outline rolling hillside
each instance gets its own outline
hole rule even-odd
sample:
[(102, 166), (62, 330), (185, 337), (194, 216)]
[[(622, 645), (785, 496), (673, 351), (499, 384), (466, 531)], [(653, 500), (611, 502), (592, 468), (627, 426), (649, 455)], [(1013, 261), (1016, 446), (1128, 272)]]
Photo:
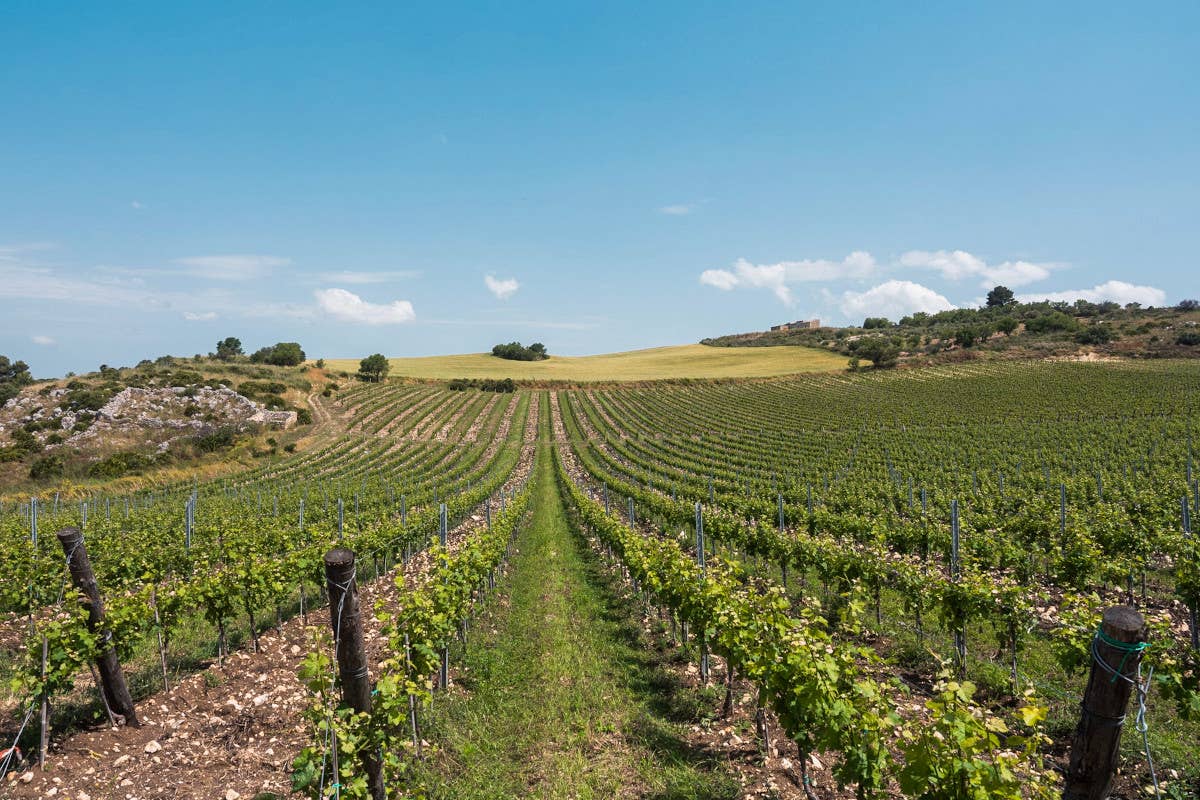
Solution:
[[(808, 347), (715, 348), (697, 344), (656, 348), (583, 357), (555, 356), (540, 362), (507, 361), (484, 353), (412, 358), (392, 358), (390, 377), (408, 377), (432, 379), (481, 378), (583, 382), (630, 381), (693, 378), (766, 377), (806, 372), (845, 370), (847, 360), (844, 356)], [(358, 359), (328, 360), (328, 368), (353, 372), (358, 369)]]

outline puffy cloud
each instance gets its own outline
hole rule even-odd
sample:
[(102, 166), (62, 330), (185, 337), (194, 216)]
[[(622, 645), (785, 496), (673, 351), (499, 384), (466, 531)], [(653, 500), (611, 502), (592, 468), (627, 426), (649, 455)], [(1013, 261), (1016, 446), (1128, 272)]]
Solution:
[(43, 346), (52, 346), (57, 343), (55, 339), (49, 336), (43, 335), (31, 335), (31, 341), (35, 344)]
[(194, 277), (216, 280), (247, 280), (267, 276), (275, 267), (286, 266), (291, 263), (290, 259), (265, 255), (217, 255), (215, 256), (202, 256), (176, 259), (175, 263), (185, 268), (185, 272)]
[(416, 318), (411, 301), (397, 300), (387, 304), (376, 304), (365, 301), (360, 297), (342, 288), (319, 289), (314, 294), (319, 306), (324, 312), (337, 319), (347, 322), (372, 325), (399, 324), (409, 322)]
[(948, 299), (931, 289), (920, 284), (904, 280), (891, 280), (862, 292), (847, 291), (841, 296), (840, 308), (846, 316), (856, 321), (872, 316), (882, 316), (894, 321), (906, 315), (920, 311), (934, 313), (951, 309), (955, 307)]
[(700, 280), (701, 284), (709, 285), (725, 291), (731, 290), (738, 285), (738, 278), (731, 272), (721, 269), (709, 269), (702, 272), (700, 276)]
[(1166, 292), (1155, 287), (1136, 285), (1117, 280), (1110, 280), (1089, 289), (1080, 289), (1041, 293), (1029, 293), (1018, 295), (1017, 299), (1023, 302), (1036, 302), (1044, 300), (1052, 302), (1073, 302), (1078, 299), (1096, 303), (1110, 301), (1124, 304), (1136, 302), (1146, 306), (1162, 306), (1166, 304)]
[(1050, 276), (1053, 264), (1041, 264), (1024, 261), (1006, 261), (992, 266), (976, 256), (964, 250), (945, 251), (929, 251), (913, 250), (903, 254), (899, 261), (900, 266), (936, 270), (947, 280), (960, 280), (976, 277), (981, 278), (980, 285), (984, 288), (990, 288), (996, 285), (1021, 286), (1045, 279)]
[(519, 289), (520, 285), (516, 278), (498, 279), (489, 274), (484, 276), (484, 282), (488, 290), (500, 300), (505, 300), (511, 296)]
[(790, 305), (793, 301), (790, 285), (798, 283), (828, 281), (869, 277), (877, 270), (877, 263), (870, 253), (856, 250), (840, 261), (824, 260), (809, 260), (778, 262), (774, 264), (756, 265), (744, 259), (738, 259), (731, 270), (721, 269), (709, 269), (700, 274), (700, 283), (727, 291), (740, 287), (769, 289), (781, 302)]
[(186, 321), (210, 321), (217, 318), (216, 312), (210, 311), (206, 312), (184, 312), (183, 316)]

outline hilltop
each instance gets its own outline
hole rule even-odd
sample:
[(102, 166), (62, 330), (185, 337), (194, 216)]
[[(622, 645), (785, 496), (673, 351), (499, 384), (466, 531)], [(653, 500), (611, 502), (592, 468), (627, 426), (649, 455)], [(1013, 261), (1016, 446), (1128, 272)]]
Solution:
[(943, 363), (988, 358), (1200, 358), (1200, 305), (1190, 300), (1168, 308), (1142, 308), (1138, 304), (1094, 303), (1082, 300), (1072, 303), (1005, 303), (977, 309), (955, 309), (934, 314), (914, 313), (894, 322), (885, 318), (866, 318), (861, 326), (769, 330), (719, 336), (702, 340), (703, 345), (722, 348), (749, 348), (791, 346), (820, 349), (848, 357), (876, 361), (885, 366)]
[(311, 430), (312, 412), (306, 398), (326, 384), (324, 373), (309, 367), (285, 367), (214, 358), (165, 356), (130, 367), (101, 366), (97, 372), (29, 383), (0, 406), (0, 486), (10, 488), (34, 481), (77, 481), (114, 479), (182, 465), (192, 470), (209, 461), (236, 461), (274, 455), (295, 448), (296, 442)]

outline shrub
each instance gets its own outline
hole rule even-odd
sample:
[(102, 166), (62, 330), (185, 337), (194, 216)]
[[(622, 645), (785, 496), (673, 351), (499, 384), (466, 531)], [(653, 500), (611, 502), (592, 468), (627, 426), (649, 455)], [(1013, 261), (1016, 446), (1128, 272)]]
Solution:
[(1078, 327), (1078, 323), (1071, 317), (1060, 311), (1055, 311), (1029, 320), (1026, 324), (1026, 331), (1033, 333), (1044, 333), (1060, 331), (1073, 331)]
[(302, 425), (311, 425), (313, 422), (313, 416), (311, 410), (307, 408), (299, 408), (297, 411), (297, 424)]
[(81, 387), (69, 391), (60, 405), (65, 409), (76, 410), (99, 411), (117, 392), (115, 387)]
[(1116, 338), (1116, 334), (1108, 326), (1100, 324), (1092, 324), (1075, 334), (1074, 340), (1079, 344), (1092, 345), (1097, 345), (1106, 344)]
[(280, 382), (272, 382), (251, 380), (242, 382), (238, 387), (238, 391), (242, 394), (247, 396), (258, 395), (280, 395), (287, 391), (286, 385)]
[(151, 466), (153, 462), (151, 458), (135, 452), (123, 452), (114, 454), (98, 462), (92, 464), (88, 469), (89, 476), (104, 478), (116, 478), (127, 474), (139, 472)]
[(64, 472), (64, 461), (60, 455), (56, 454), (47, 456), (38, 459), (32, 464), (29, 475), (31, 479), (40, 480), (61, 477)]
[(1177, 344), (1185, 346), (1200, 346), (1200, 332), (1192, 331), (1180, 333), (1176, 340)]
[(851, 349), (855, 356), (861, 359), (866, 359), (871, 361), (875, 368), (882, 369), (892, 368), (898, 363), (900, 348), (883, 337), (871, 337), (857, 340), (851, 344)]
[(995, 326), (997, 331), (1003, 333), (1007, 336), (1011, 336), (1016, 329), (1018, 328), (1019, 324), (1015, 318), (1009, 317), (1004, 317), (996, 321)]
[(192, 437), (191, 441), (200, 452), (215, 452), (232, 447), (235, 441), (235, 430), (230, 427), (224, 427)]
[(867, 317), (862, 324), (863, 329), (878, 329), (891, 327), (892, 323), (886, 317)]
[(283, 447), (285, 452), (290, 453), (294, 453), (296, 449), (296, 443), (289, 443)]
[(484, 391), (503, 393), (515, 392), (516, 384), (511, 378), (499, 379), (473, 379), (459, 378), (448, 381), (447, 388), (452, 391), (463, 391), (474, 388)]

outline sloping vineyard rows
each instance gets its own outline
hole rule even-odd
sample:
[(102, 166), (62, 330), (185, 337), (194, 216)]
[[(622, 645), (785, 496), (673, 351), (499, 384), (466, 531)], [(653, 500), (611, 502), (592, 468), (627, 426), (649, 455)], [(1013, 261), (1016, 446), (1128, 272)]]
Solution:
[[(444, 503), (452, 520), (467, 514), (528, 471), (536, 405), (527, 394), (462, 403), (462, 393), (441, 392), (446, 409), (429, 413), (432, 422), (453, 427), (456, 440), (475, 430), (472, 441), (460, 444), (415, 442), (385, 456), (350, 437), (319, 453), (297, 456), (298, 468), (287, 464), (218, 484), (192, 487), (186, 496), (170, 490), (126, 513), (91, 513), (84, 527), (88, 550), (105, 593), (107, 632), (120, 653), (156, 630), (167, 641), (181, 619), (198, 611), (224, 634), (225, 623), (246, 612), (254, 631), (253, 611), (271, 607), (321, 584), (321, 556), (338, 542), (383, 565), (425, 547), (438, 528), (438, 504)], [(3, 601), (17, 615), (6, 624), (31, 626), (24, 667), (19, 674), (19, 694), (29, 700), (69, 689), (76, 672), (93, 657), (102, 642), (86, 628), (86, 615), (64, 577), (64, 556), (51, 531), (83, 522), (83, 510), (63, 505), (58, 514), (48, 513), (38, 521), (43, 534), (32, 541), (28, 519), (15, 514), (0, 523), (0, 557), (4, 562)], [(43, 640), (49, 656), (45, 670), (40, 662)]]
[[(673, 526), (690, 525), (695, 501), (704, 503), (708, 536), (753, 556), (816, 577), (841, 592), (863, 588), (878, 601), (884, 589), (898, 594), (920, 627), (923, 612), (935, 614), (950, 630), (963, 631), (972, 623), (990, 623), (1008, 649), (1015, 682), (1018, 653), (1035, 631), (1053, 637), (1065, 660), (1083, 664), (1100, 601), (1092, 591), (1119, 584), (1121, 600), (1139, 600), (1154, 629), (1158, 684), (1186, 717), (1200, 715), (1196, 648), (1176, 632), (1189, 627), (1195, 637), (1195, 609), (1200, 600), (1197, 540), (1184, 530), (1190, 502), (1174, 492), (1195, 488), (1187, 445), (1190, 421), (1167, 415), (1171, 408), (1185, 409), (1197, 375), (1158, 366), (1135, 370), (1138, 381), (1090, 382), (1096, 376), (1073, 365), (1056, 365), (1065, 372), (1049, 382), (1051, 394), (1071, 387), (1094, 398), (1093, 416), (1111, 417), (1097, 429), (1089, 421), (1045, 423), (1033, 435), (1042, 451), (1115, 447), (1104, 435), (1125, 445), (1099, 474), (1080, 479), (1065, 468), (1050, 475), (1059, 482), (1048, 492), (1043, 469), (1031, 480), (1021, 480), (1021, 460), (1036, 464), (1037, 452), (1019, 450), (1015, 428), (982, 425), (975, 440), (946, 445), (938, 420), (919, 429), (911, 420), (895, 431), (876, 422), (890, 417), (890, 402), (925, 403), (933, 410), (944, 388), (925, 376), (895, 378), (896, 392), (857, 425), (844, 414), (827, 414), (813, 430), (787, 433), (793, 414), (813, 415), (808, 388), (784, 383), (714, 387), (573, 393), (561, 399), (570, 437), (595, 489), (609, 494), (620, 511), (631, 496), (643, 514)], [(984, 385), (975, 412), (997, 420), (1011, 415), (1008, 404), (1025, 402), (1049, 376), (1044, 365), (983, 369)], [(957, 572), (952, 567), (949, 502), (960, 496), (962, 543)], [(983, 469), (974, 448), (994, 456), (994, 482), (964, 483), (960, 473)], [(996, 372), (1011, 392), (990, 397), (1000, 411), (988, 416), (986, 383)], [(672, 434), (693, 429), (706, 413), (726, 436)], [(1151, 573), (1150, 597), (1132, 598), (1135, 573), (1145, 588), (1147, 570)], [(848, 453), (839, 454), (822, 443), (840, 430)], [(1117, 410), (1140, 409), (1145, 416), (1114, 422)], [(863, 446), (868, 427), (881, 442), (874, 454)], [(752, 430), (731, 429), (726, 421), (740, 416)], [(892, 459), (903, 444), (914, 452), (908, 460)], [(905, 480), (903, 469), (919, 470), (920, 482)], [(1124, 479), (1113, 465), (1136, 463)], [(923, 458), (907, 440), (911, 438), (928, 448)], [(1000, 463), (1018, 478), (1006, 481)]]
[(964, 796), (1009, 798), (1057, 796), (1038, 751), (1045, 740), (1038, 726), (1045, 711), (1031, 702), (1020, 707), (1020, 732), (974, 703), (967, 684), (945, 683), (925, 706), (921, 715), (904, 718), (890, 700), (895, 688), (878, 682), (867, 668), (875, 660), (869, 649), (834, 638), (818, 608), (810, 604), (795, 610), (780, 586), (751, 577), (739, 562), (708, 551), (703, 535), (697, 534), (695, 546), (683, 545), (674, 537), (649, 534), (624, 521), (589, 489), (587, 471), (567, 442), (571, 430), (555, 415), (557, 473), (565, 492), (586, 528), (625, 565), (638, 591), (691, 627), (703, 650), (707, 648), (727, 661), (728, 667), (757, 685), (761, 704), (770, 706), (797, 749), (803, 776), (812, 753), (837, 754), (834, 776), (862, 798), (895, 795), (924, 798), (936, 784), (958, 787)]
[[(1196, 376), (1194, 367), (1178, 367), (1191, 380), (1181, 382), (1175, 369), (1137, 369), (1138, 382), (1112, 382), (1132, 396), (1125, 398), (1105, 382), (1090, 386), (1091, 373), (1072, 373), (1078, 393), (1093, 396), (1095, 415), (1110, 420), (982, 426), (965, 438), (945, 432), (937, 421), (890, 430), (875, 422), (892, 414), (886, 403), (858, 425), (843, 414), (830, 415), (827, 426), (785, 436), (743, 431), (726, 438), (661, 436), (652, 432), (687, 430), (697, 391), (632, 390), (570, 395), (566, 405), (578, 422), (581, 453), (598, 481), (609, 481), (624, 494), (641, 490), (654, 494), (666, 519), (687, 519), (691, 502), (699, 500), (759, 528), (751, 550), (784, 562), (798, 546), (797, 563), (841, 569), (832, 553), (849, 548), (847, 567), (873, 560), (863, 572), (877, 584), (885, 580), (909, 586), (918, 612), (931, 568), (947, 580), (951, 547), (949, 503), (956, 500), (961, 508), (960, 589), (976, 577), (976, 599), (960, 598), (958, 613), (990, 614), (997, 604), (1028, 618), (1034, 606), (1033, 585), (1047, 589), (1055, 599), (1118, 584), (1129, 597), (1148, 571), (1157, 582), (1147, 602), (1188, 622), (1189, 612), (1170, 601), (1171, 591), (1191, 610), (1197, 606), (1195, 540), (1185, 529), (1198, 492), (1188, 442), (1193, 424), (1186, 415), (1168, 416), (1163, 409), (1186, 408)], [(750, 397), (729, 407), (707, 406), (717, 420), (748, 414), (756, 428), (784, 430), (778, 419), (810, 406), (806, 393), (757, 405), (752, 397), (787, 385), (742, 386)], [(1010, 366), (1004, 380), (1022, 404), (1047, 377), (1045, 365)], [(1080, 459), (1065, 467), (1027, 469), (1048, 451), (1106, 452), (1103, 460)], [(898, 402), (919, 403), (906, 380), (930, 391), (923, 401), (933, 410), (942, 388), (924, 377), (896, 379)], [(986, 383), (994, 368), (985, 371), (977, 412), (988, 418)], [(836, 454), (825, 442), (841, 429), (847, 453)], [(1116, 420), (1116, 409), (1142, 409), (1145, 416)], [(1003, 418), (1011, 397), (993, 397)], [(1022, 450), (1021, 439), (1033, 437), (1035, 445)], [(679, 502), (673, 513), (663, 495)], [(727, 397), (733, 387), (717, 387)]]

